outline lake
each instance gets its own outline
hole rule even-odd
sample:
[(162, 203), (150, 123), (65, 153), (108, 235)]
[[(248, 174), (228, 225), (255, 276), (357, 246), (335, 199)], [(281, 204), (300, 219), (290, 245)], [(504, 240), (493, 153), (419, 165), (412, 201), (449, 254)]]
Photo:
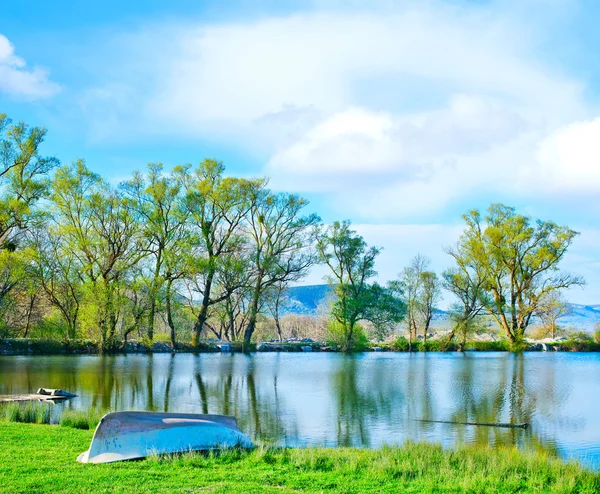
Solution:
[[(460, 353), (369, 353), (350, 356), (328, 353), (199, 354), (157, 354), (153, 355), (0, 357), (0, 394), (32, 392), (39, 387), (61, 388), (78, 394), (77, 399), (53, 406), (56, 417), (64, 407), (79, 409), (142, 410), (227, 414), (236, 416), (241, 430), (256, 440), (290, 446), (344, 446), (375, 447), (387, 444), (400, 444), (408, 440), (438, 442), (448, 447), (461, 443), (501, 445), (516, 445), (523, 449), (541, 449), (566, 458), (573, 457), (593, 468), (600, 469), (600, 353), (527, 353), (523, 355), (467, 352)], [(496, 423), (530, 423), (527, 430), (419, 422), (420, 419)]]

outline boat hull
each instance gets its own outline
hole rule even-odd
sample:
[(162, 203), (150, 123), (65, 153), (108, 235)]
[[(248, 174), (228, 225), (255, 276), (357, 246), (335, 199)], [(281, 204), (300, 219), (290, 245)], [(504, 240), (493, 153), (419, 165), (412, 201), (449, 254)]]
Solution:
[(155, 412), (113, 412), (104, 416), (97, 427), (89, 450), (81, 454), (76, 460), (82, 463), (106, 463), (141, 458), (157, 454), (180, 453), (190, 451), (201, 451), (231, 447), (254, 448), (253, 442), (237, 428), (237, 423), (234, 417), (214, 415), (161, 413)]

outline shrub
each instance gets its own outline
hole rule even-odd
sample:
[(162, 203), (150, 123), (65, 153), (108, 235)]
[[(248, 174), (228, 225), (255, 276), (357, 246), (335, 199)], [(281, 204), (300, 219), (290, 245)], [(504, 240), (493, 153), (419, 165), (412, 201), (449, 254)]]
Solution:
[(390, 346), (393, 351), (401, 352), (405, 352), (408, 351), (409, 347), (409, 343), (405, 336), (398, 335), (392, 342)]
[(595, 326), (595, 330), (593, 334), (593, 336), (595, 343), (600, 344), (600, 323), (597, 323)]
[(422, 351), (431, 351), (436, 352), (443, 351), (444, 347), (443, 341), (439, 340), (429, 340), (426, 342), (419, 341), (419, 350)]
[(561, 343), (561, 349), (567, 351), (583, 352), (588, 351), (600, 351), (600, 343), (596, 343), (596, 332), (594, 336), (584, 331), (574, 331), (569, 334), (569, 339)]
[(470, 349), (478, 351), (510, 351), (510, 346), (507, 340), (500, 340), (498, 341), (472, 341), (467, 343), (466, 349)]
[(348, 328), (339, 322), (334, 320), (328, 322), (327, 331), (327, 338), (329, 342), (339, 347), (343, 351), (347, 352), (358, 351), (362, 351), (368, 348), (369, 341), (364, 328), (359, 324), (355, 324), (351, 335), (350, 337)]

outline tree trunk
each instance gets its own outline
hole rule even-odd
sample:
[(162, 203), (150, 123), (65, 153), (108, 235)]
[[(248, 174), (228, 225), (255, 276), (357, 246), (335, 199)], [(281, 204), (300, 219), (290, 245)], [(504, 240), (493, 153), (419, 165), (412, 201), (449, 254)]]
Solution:
[(235, 340), (235, 317), (234, 313), (232, 309), (228, 309), (228, 329), (226, 332), (227, 339), (231, 341)]
[(24, 336), (26, 339), (29, 332), (31, 323), (31, 318), (35, 303), (35, 301), (37, 297), (35, 293), (30, 297), (30, 301), (27, 313), (27, 317), (26, 324), (24, 332)]
[(156, 305), (156, 296), (153, 288), (150, 296), (151, 300), (150, 301), (150, 305), (148, 317), (147, 337), (151, 341), (153, 340), (154, 328), (155, 319)]
[(255, 329), (256, 321), (256, 315), (251, 313), (248, 323), (244, 332), (244, 351), (247, 351), (253, 334)]
[(283, 338), (281, 326), (279, 318), (275, 318), (275, 323), (278, 335), (279, 341), (282, 342), (283, 342)]
[(167, 322), (170, 329), (170, 334), (171, 346), (174, 351), (176, 343), (175, 334), (175, 326), (172, 317), (171, 297), (171, 293), (172, 279), (168, 279), (166, 287), (166, 300)]
[(200, 338), (201, 333), (208, 317), (208, 310), (210, 302), (210, 294), (214, 275), (214, 271), (212, 267), (208, 274), (206, 282), (199, 314), (193, 328), (193, 340), (192, 342), (193, 346), (198, 346)]
[(244, 334), (244, 351), (246, 351), (249, 345), (256, 326), (256, 322), (258, 314), (259, 305), (260, 299), (260, 288), (262, 281), (260, 277), (255, 286), (252, 302), (250, 307), (250, 311), (248, 322)]
[(428, 331), (429, 329), (432, 316), (431, 315), (427, 315), (426, 320), (424, 326), (424, 336), (423, 343), (425, 344), (427, 343), (427, 339)]
[(163, 248), (159, 246), (156, 262), (155, 269), (150, 292), (150, 305), (148, 317), (148, 321), (147, 336), (150, 341), (154, 340), (153, 339), (155, 323), (156, 303), (160, 274), (162, 263), (163, 252)]

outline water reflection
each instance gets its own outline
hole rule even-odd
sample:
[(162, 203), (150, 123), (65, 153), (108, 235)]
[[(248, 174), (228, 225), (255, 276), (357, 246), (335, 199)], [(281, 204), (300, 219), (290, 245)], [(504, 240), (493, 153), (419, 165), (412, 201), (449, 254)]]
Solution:
[[(547, 451), (566, 457), (572, 455), (597, 468), (600, 461), (600, 419), (596, 415), (600, 401), (600, 355), (530, 354), (518, 356), (505, 354), (370, 354), (351, 356), (331, 354), (189, 355), (0, 357), (0, 394), (30, 392), (42, 386), (63, 388), (77, 393), (79, 397), (67, 403), (54, 406), (58, 414), (63, 407), (119, 410), (134, 409), (228, 414), (236, 416), (241, 428), (255, 439), (289, 445), (361, 446), (369, 447), (403, 442), (408, 439), (440, 442), (447, 446), (459, 443), (510, 445)], [(424, 423), (420, 419), (495, 423), (504, 422), (532, 424), (528, 430)]]

